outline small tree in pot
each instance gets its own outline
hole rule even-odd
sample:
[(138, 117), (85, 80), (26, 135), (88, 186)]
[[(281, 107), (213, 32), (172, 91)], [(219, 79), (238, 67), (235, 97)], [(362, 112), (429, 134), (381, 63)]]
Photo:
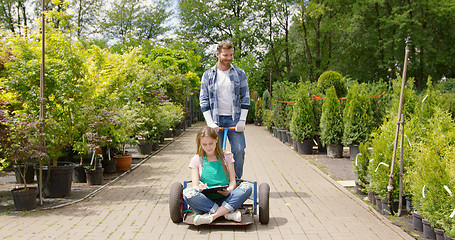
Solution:
[(306, 154), (312, 154), (313, 139), (315, 128), (315, 121), (313, 111), (313, 107), (310, 101), (307, 88), (301, 83), (296, 99), (294, 106), (290, 127), (291, 134), (293, 138), (297, 143), (299, 153)]
[(368, 140), (369, 136), (371, 132), (372, 116), (372, 111), (370, 102), (367, 96), (360, 93), (360, 84), (354, 84), (350, 89), (347, 96), (347, 100), (346, 105), (343, 112), (344, 122), (344, 126), (343, 137), (342, 141), (344, 145), (350, 147), (350, 158), (353, 160), (359, 151), (359, 144)]
[(0, 118), (0, 124), (9, 128), (9, 134), (2, 137), (7, 137), (8, 139), (2, 147), (8, 160), (14, 162), (16, 166), (24, 165), (24, 168), (17, 168), (21, 178), (22, 187), (16, 187), (15, 189), (11, 190), (16, 208), (16, 210), (30, 210), (36, 208), (37, 187), (28, 187), (26, 176), (29, 171), (33, 172), (33, 162), (40, 159), (45, 159), (47, 156), (44, 151), (40, 148), (39, 139), (38, 121), (30, 115), (26, 114), (12, 116), (11, 118), (5, 117)]
[(343, 145), (342, 146), (343, 126), (342, 111), (342, 107), (338, 98), (337, 97), (334, 87), (330, 87), (327, 91), (323, 107), (320, 126), (321, 132), (321, 139), (323, 144), (327, 146), (327, 153), (329, 157), (333, 157), (338, 158), (342, 157)]

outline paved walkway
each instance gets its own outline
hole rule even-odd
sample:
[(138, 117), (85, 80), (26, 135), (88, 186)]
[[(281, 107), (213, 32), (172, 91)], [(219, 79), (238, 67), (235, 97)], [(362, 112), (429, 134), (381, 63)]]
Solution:
[(197, 227), (184, 224), (174, 224), (169, 218), (168, 199), (170, 185), (175, 182), (182, 182), (190, 177), (188, 163), (195, 150), (195, 136), (199, 125), (190, 128), (183, 135), (129, 174), (107, 187), (91, 198), (76, 204), (53, 210), (11, 214), (0, 216), (0, 239), (184, 239), (342, 239), (413, 239), (409, 235), (337, 183), (307, 161), (304, 156), (300, 155), (271, 135), (262, 127), (248, 125), (246, 133), (247, 145), (244, 179), (256, 180), (260, 183), (267, 182), (271, 186), (270, 201), (270, 224), (262, 225), (257, 221), (253, 225), (242, 227), (203, 226)]

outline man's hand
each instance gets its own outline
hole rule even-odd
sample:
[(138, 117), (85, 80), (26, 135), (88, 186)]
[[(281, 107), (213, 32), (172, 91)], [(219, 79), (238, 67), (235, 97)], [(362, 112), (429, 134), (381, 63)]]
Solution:
[(211, 127), (212, 128), (217, 132), (219, 132), (219, 127), (216, 123), (212, 121), (213, 122), (207, 122), (207, 126)]
[(203, 112), (203, 115), (206, 121), (207, 125), (208, 126), (212, 128), (217, 132), (219, 131), (219, 127), (213, 120), (211, 116), (211, 111), (209, 110), (205, 112)]
[(244, 132), (245, 130), (245, 121), (240, 120), (240, 122), (239, 120), (236, 126), (235, 129), (236, 132)]

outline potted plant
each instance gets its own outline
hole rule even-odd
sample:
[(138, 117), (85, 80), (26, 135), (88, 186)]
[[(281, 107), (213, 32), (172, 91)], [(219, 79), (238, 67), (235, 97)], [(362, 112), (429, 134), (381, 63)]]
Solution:
[(29, 171), (33, 172), (33, 163), (39, 159), (43, 159), (47, 157), (39, 143), (39, 136), (38, 121), (29, 114), (22, 114), (20, 115), (16, 115), (9, 118), (5, 116), (0, 116), (0, 125), (9, 129), (7, 135), (2, 136), (2, 138), (6, 137), (8, 139), (2, 147), (6, 156), (9, 161), (13, 161), (16, 166), (22, 165), (26, 168), (17, 168), (20, 176), (22, 185), (11, 190), (15, 206), (17, 211), (36, 209), (36, 198), (38, 190), (36, 187), (31, 187), (26, 184), (30, 183), (26, 179), (26, 175)]
[(99, 159), (96, 153), (96, 149), (98, 146), (99, 142), (99, 138), (96, 133), (92, 132), (89, 132), (85, 134), (85, 135), (87, 139), (88, 144), (87, 144), (92, 154), (91, 158), (90, 165), (86, 166), (84, 166), (84, 170), (86, 174), (87, 183), (90, 185), (102, 185), (103, 183), (103, 176), (104, 168), (101, 167), (99, 163)]
[(84, 170), (86, 175), (86, 178), (88, 185), (102, 185), (103, 183), (103, 177), (104, 169), (101, 165), (100, 167), (99, 157), (96, 153), (96, 149), (93, 149), (92, 154), (90, 165), (84, 166)]
[(356, 175), (357, 179), (356, 183), (355, 181), (357, 193), (362, 194), (366, 193), (365, 192), (365, 187), (369, 184), (368, 177), (368, 169), (369, 161), (371, 157), (371, 154), (369, 148), (369, 143), (361, 143), (359, 147), (359, 154), (357, 154), (353, 161), (354, 171)]
[(255, 106), (255, 115), (254, 124), (258, 126), (261, 126), (262, 124), (263, 114), (263, 110), (262, 106), (263, 106), (261, 97), (256, 101)]
[(290, 125), (291, 134), (294, 140), (297, 141), (297, 148), (300, 154), (312, 154), (313, 146), (313, 139), (315, 128), (315, 121), (313, 113), (313, 108), (310, 102), (308, 91), (305, 85), (301, 84), (295, 101), (294, 108)]
[(348, 93), (347, 98), (346, 104), (343, 112), (344, 128), (343, 133), (343, 137), (342, 141), (345, 146), (349, 146), (350, 150), (350, 159), (354, 159), (359, 152), (359, 147), (360, 143), (367, 141), (371, 132), (372, 116), (372, 111), (370, 102), (368, 97), (360, 93), (360, 84), (354, 84), (350, 89)]
[(330, 87), (327, 91), (325, 96), (325, 100), (323, 104), (321, 119), (320, 127), (321, 131), (321, 139), (323, 144), (327, 146), (327, 156), (334, 158), (342, 158), (343, 148), (342, 142), (343, 130), (342, 107), (340, 102), (336, 94), (334, 87)]

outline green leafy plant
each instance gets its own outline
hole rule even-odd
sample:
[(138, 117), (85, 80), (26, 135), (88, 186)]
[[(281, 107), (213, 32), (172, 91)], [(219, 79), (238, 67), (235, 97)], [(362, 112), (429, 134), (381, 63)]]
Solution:
[[(7, 140), (2, 141), (2, 148), (4, 151), (6, 158), (11, 161), (16, 165), (24, 184), (24, 188), (27, 188), (26, 175), (26, 171), (33, 171), (33, 164), (40, 160), (46, 159), (47, 156), (40, 144), (39, 139), (39, 135), (38, 120), (29, 114), (24, 114), (9, 116), (0, 118), (0, 125), (6, 126), (8, 129), (8, 135), (2, 137), (7, 137)], [(26, 167), (24, 168), (18, 167), (22, 165)]]
[(342, 107), (340, 102), (336, 95), (335, 88), (332, 86), (327, 90), (325, 98), (322, 109), (322, 113), (320, 126), (321, 132), (321, 140), (324, 145), (335, 144), (341, 144), (342, 140), (343, 132), (343, 128)]
[(307, 88), (301, 83), (295, 101), (290, 127), (291, 134), (294, 139), (301, 142), (305, 140), (312, 140), (314, 135), (315, 127), (315, 121), (313, 111), (313, 107), (310, 101)]
[(255, 108), (255, 118), (258, 120), (262, 120), (263, 118), (263, 107), (262, 100), (260, 97), (257, 101), (256, 99)]
[(273, 99), (274, 103), (272, 107), (273, 112), (274, 112), (273, 116), (274, 124), (277, 128), (285, 130), (290, 128), (289, 126), (292, 114), (292, 105), (286, 102), (292, 101), (294, 99), (294, 95), (296, 91), (296, 84), (291, 82), (284, 81), (282, 82), (275, 82), (273, 85)]
[(435, 112), (428, 122), (428, 134), (425, 140), (417, 144), (412, 154), (413, 167), (409, 169), (409, 172), (406, 180), (410, 183), (410, 190), (412, 194), (413, 203), (424, 218), (431, 222), (433, 226), (447, 230), (454, 229), (455, 225), (455, 219), (449, 218), (455, 207), (455, 201), (452, 195), (452, 191), (455, 191), (453, 187), (455, 183), (455, 174), (453, 171), (455, 168), (455, 163), (453, 160), (455, 156), (455, 125), (448, 113), (435, 108)]
[(323, 94), (327, 94), (327, 90), (331, 88), (329, 87), (334, 87), (338, 98), (345, 96), (347, 91), (346, 82), (342, 75), (340, 73), (333, 71), (327, 71), (323, 73), (322, 73), (319, 78), (317, 82), (317, 85), (319, 89)]
[(369, 149), (370, 144), (368, 143), (360, 143), (359, 149), (359, 153), (353, 161), (354, 171), (361, 186), (365, 187), (369, 184), (368, 177), (368, 168), (369, 162), (371, 158), (371, 153)]
[(270, 110), (267, 109), (265, 110), (264, 111), (263, 124), (268, 128), (266, 129), (271, 130), (274, 125), (273, 124), (273, 112)]
[(270, 94), (268, 90), (266, 90), (263, 92), (262, 99), (262, 107), (264, 110), (269, 109), (271, 109), (271, 98)]
[(346, 146), (353, 144), (359, 144), (368, 140), (371, 132), (372, 118), (372, 111), (370, 103), (368, 97), (361, 93), (359, 84), (354, 84), (350, 89), (348, 93), (347, 98), (346, 104), (343, 113), (344, 127), (342, 143)]

